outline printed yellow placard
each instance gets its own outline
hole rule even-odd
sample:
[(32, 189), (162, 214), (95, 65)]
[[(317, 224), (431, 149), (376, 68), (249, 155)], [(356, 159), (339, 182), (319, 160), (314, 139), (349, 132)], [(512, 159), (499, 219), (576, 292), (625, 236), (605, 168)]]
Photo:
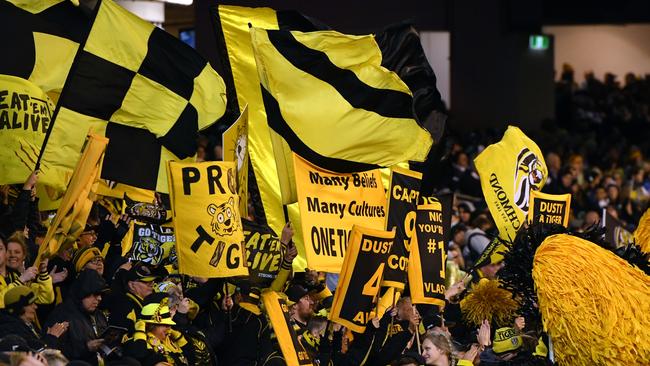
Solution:
[(541, 151), (538, 146), (517, 127), (509, 126), (500, 142), (490, 145), (474, 160), (476, 168), (479, 174), (484, 197), (498, 229), (500, 238), (513, 240), (519, 228), (523, 225), (529, 211), (530, 192), (542, 189), (549, 174)]
[(395, 230), (390, 231), (376, 230), (354, 225), (350, 235), (350, 239), (348, 249), (340, 275), (337, 291), (335, 293), (329, 319), (345, 326), (358, 333), (364, 333), (367, 322), (373, 317), (373, 306), (376, 302), (385, 268), (386, 262), (395, 238)]
[(319, 271), (338, 273), (342, 268), (350, 231), (355, 224), (378, 230), (383, 230), (387, 214), (385, 194), (379, 170), (373, 170), (364, 172), (343, 174), (328, 172), (308, 162), (294, 154), (293, 159), (304, 245), (309, 268)]
[(248, 272), (243, 255), (243, 232), (239, 209), (239, 199), (237, 195), (235, 166), (234, 162), (211, 162), (194, 163), (168, 162), (168, 174), (173, 221), (175, 229), (179, 272), (183, 274), (212, 278), (217, 277), (246, 276)]
[(313, 365), (308, 354), (298, 340), (297, 336), (290, 320), (289, 310), (285, 300), (273, 291), (267, 291), (262, 293), (262, 301), (266, 312), (269, 318), (283, 355), (285, 364), (289, 366), (302, 366)]
[(528, 214), (528, 221), (532, 223), (555, 224), (563, 225), (564, 227), (568, 227), (570, 212), (571, 194), (556, 195), (543, 193), (538, 191), (532, 191), (531, 194), (530, 208)]

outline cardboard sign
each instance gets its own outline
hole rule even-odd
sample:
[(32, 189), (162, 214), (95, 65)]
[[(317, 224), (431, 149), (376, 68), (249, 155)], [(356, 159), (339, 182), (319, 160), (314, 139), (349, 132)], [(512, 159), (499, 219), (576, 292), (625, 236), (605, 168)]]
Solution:
[(242, 219), (244, 234), (244, 244), (247, 255), (247, 264), (249, 271), (249, 278), (251, 282), (263, 288), (268, 287), (276, 277), (279, 271), (282, 259), (282, 253), (280, 240), (270, 227), (259, 225), (246, 219)]
[(396, 232), (394, 245), (388, 258), (383, 280), (381, 285), (393, 287), (403, 290), (407, 279), (407, 269), (410, 247), (415, 241), (415, 219), (421, 181), (421, 173), (399, 168), (392, 168), (391, 172), (386, 230), (391, 230), (395, 228)]
[(418, 206), (416, 221), (416, 230), (417, 244), (411, 247), (410, 253), (408, 274), (411, 297), (413, 303), (437, 305), (444, 306), (446, 257), (446, 244), (444, 240), (442, 205), (438, 203)]
[(341, 174), (325, 171), (311, 164), (294, 154), (294, 167), (304, 244), (309, 268), (320, 271), (331, 272), (339, 272), (342, 267), (351, 228), (355, 224), (378, 230), (384, 229), (387, 211), (385, 194), (379, 171), (375, 170), (358, 173)]
[(338, 286), (334, 296), (330, 319), (343, 325), (356, 332), (362, 333), (365, 329), (366, 324), (370, 318), (375, 300), (379, 293), (381, 281), (385, 268), (386, 260), (391, 251), (395, 235), (395, 231), (390, 232), (365, 228), (355, 225), (352, 230), (347, 253), (345, 257), (343, 268), (340, 274)]
[(532, 190), (531, 195), (530, 208), (528, 214), (528, 220), (532, 223), (555, 224), (563, 225), (564, 227), (568, 227), (570, 212), (571, 194), (553, 195)]
[(290, 320), (289, 310), (285, 300), (273, 291), (267, 291), (262, 293), (262, 300), (265, 309), (268, 315), (282, 352), (286, 365), (291, 366), (304, 366), (313, 364), (304, 348), (299, 342)]

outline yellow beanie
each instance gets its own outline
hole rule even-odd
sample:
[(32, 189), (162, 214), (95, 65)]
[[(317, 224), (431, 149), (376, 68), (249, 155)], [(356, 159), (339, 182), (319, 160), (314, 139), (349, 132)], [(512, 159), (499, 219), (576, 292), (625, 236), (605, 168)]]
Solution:
[(91, 246), (91, 247), (82, 248), (75, 253), (73, 260), (74, 267), (76, 272), (81, 272), (84, 266), (93, 259), (99, 257), (103, 257), (100, 250), (96, 247)]

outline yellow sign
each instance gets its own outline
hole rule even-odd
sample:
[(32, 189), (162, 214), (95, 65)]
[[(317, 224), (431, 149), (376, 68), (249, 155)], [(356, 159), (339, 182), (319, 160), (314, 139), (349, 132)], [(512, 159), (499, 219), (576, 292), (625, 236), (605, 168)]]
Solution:
[(262, 301), (269, 318), (283, 355), (285, 364), (289, 366), (302, 366), (313, 365), (308, 354), (298, 340), (297, 336), (290, 320), (289, 310), (285, 300), (273, 291), (267, 291), (262, 293)]
[(348, 250), (340, 276), (337, 290), (334, 296), (330, 318), (331, 320), (341, 324), (358, 333), (364, 333), (366, 325), (373, 315), (373, 305), (376, 304), (386, 263), (395, 239), (395, 230), (388, 231), (369, 229), (355, 225), (351, 231)]
[(513, 126), (509, 126), (500, 142), (488, 146), (475, 160), (476, 168), (479, 174), (484, 197), (502, 238), (513, 240), (519, 228), (523, 225), (528, 213), (531, 191), (539, 191), (544, 186), (548, 173), (542, 153), (537, 145), (518, 128)]
[(379, 170), (345, 174), (331, 173), (311, 164), (294, 154), (294, 167), (304, 245), (309, 268), (319, 271), (339, 273), (342, 266), (350, 231), (355, 224), (374, 229), (383, 230), (387, 214), (385, 193)]
[(554, 224), (563, 225), (564, 227), (568, 227), (570, 211), (571, 194), (554, 195), (544, 193), (537, 191), (532, 191), (531, 194), (530, 208), (528, 214), (528, 221), (532, 223)]
[(248, 106), (245, 106), (240, 116), (233, 125), (228, 128), (222, 135), (222, 139), (223, 161), (236, 161), (237, 171), (237, 188), (240, 199), (240, 204), (239, 206), (241, 217), (248, 217), (248, 201), (247, 197), (248, 179), (248, 165), (249, 161), (248, 150)]
[(248, 276), (248, 270), (245, 265), (242, 242), (244, 238), (239, 210), (239, 198), (237, 194), (234, 162), (204, 162), (194, 163), (168, 162), (168, 172), (173, 221), (175, 229), (179, 272), (183, 274), (212, 278), (217, 277)]

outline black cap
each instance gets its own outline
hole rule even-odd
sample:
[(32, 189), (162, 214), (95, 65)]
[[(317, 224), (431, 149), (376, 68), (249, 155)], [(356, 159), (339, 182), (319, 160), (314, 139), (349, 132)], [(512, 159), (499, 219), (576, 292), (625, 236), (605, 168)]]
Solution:
[(31, 352), (32, 350), (25, 339), (21, 337), (16, 335), (11, 334), (7, 335), (0, 339), (0, 352)]
[(293, 284), (288, 287), (288, 288), (285, 292), (285, 293), (290, 301), (294, 303), (297, 303), (300, 299), (308, 294), (308, 289), (299, 284)]
[(134, 281), (151, 282), (155, 280), (157, 276), (151, 268), (147, 264), (140, 262), (133, 264), (132, 268), (127, 272), (126, 277), (126, 281)]

